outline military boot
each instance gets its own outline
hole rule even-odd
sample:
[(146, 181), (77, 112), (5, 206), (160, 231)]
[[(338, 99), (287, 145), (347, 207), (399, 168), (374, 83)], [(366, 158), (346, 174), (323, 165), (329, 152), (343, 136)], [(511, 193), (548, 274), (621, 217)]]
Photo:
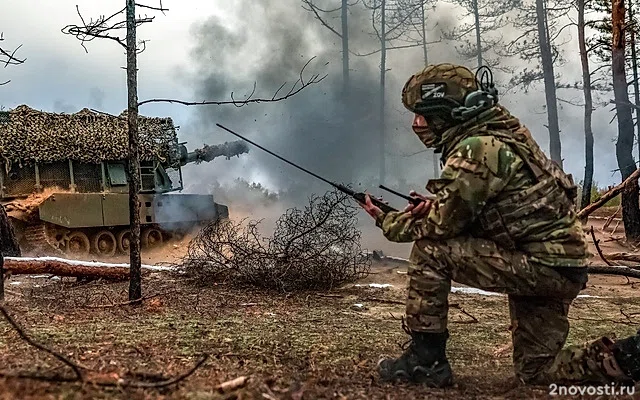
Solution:
[(627, 376), (635, 382), (640, 382), (640, 329), (636, 335), (616, 341), (613, 346), (613, 354), (619, 366)]
[(379, 373), (382, 381), (392, 381), (403, 380), (411, 382), (424, 384), (430, 387), (444, 387), (452, 384), (452, 372), (445, 353), (448, 331), (440, 333), (409, 332), (411, 339), (402, 355), (395, 359), (391, 358), (381, 359), (378, 363)]

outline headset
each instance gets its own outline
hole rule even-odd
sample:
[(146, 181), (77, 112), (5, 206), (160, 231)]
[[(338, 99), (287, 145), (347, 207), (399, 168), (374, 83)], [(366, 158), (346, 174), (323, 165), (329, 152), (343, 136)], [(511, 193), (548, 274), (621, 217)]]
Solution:
[(465, 121), (498, 104), (498, 91), (494, 83), (493, 74), (489, 67), (485, 66), (481, 66), (476, 72), (475, 77), (477, 83), (478, 89), (466, 95), (464, 101), (464, 105), (454, 108), (451, 112), (453, 119), (460, 121)]
[[(427, 95), (423, 97), (422, 101), (416, 105), (416, 112), (425, 116), (438, 116), (454, 124), (471, 119), (484, 111), (489, 109), (498, 103), (498, 92), (494, 83), (492, 71), (486, 66), (482, 66), (476, 71), (475, 78), (478, 89), (467, 94), (462, 105), (457, 101), (444, 96), (446, 85), (445, 83), (434, 84), (427, 89), (431, 89)], [(431, 94), (440, 91), (437, 96)]]

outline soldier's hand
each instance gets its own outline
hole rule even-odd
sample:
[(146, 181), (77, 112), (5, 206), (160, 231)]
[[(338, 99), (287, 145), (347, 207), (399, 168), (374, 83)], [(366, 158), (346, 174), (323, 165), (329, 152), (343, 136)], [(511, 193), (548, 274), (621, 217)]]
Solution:
[(432, 202), (432, 200), (418, 193), (413, 190), (411, 190), (409, 194), (411, 198), (417, 198), (423, 200), (417, 205), (410, 202), (407, 206), (403, 211), (406, 212), (411, 212), (412, 215), (417, 218), (422, 218), (426, 216), (429, 212)]
[[(377, 219), (378, 216), (384, 214), (384, 213), (380, 208), (373, 204), (369, 195), (365, 193), (365, 203), (358, 202), (359, 204), (372, 218)], [(380, 199), (378, 200), (383, 201), (381, 197)]]

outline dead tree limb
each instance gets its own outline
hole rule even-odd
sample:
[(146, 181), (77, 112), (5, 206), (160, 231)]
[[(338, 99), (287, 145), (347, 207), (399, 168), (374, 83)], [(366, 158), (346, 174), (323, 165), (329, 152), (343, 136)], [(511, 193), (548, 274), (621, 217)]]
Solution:
[(224, 382), (215, 387), (216, 391), (221, 394), (225, 394), (243, 387), (249, 382), (249, 378), (245, 376), (241, 376), (232, 380)]
[(86, 368), (81, 367), (63, 355), (46, 347), (32, 340), (16, 322), (2, 305), (0, 305), (0, 312), (5, 319), (18, 334), (22, 340), (34, 347), (51, 355), (72, 369), (75, 376), (71, 377), (62, 377), (56, 376), (52, 377), (34, 374), (27, 374), (23, 373), (15, 374), (4, 373), (0, 372), (0, 376), (12, 378), (40, 380), (55, 382), (80, 382), (102, 387), (116, 387), (139, 388), (163, 388), (177, 384), (186, 379), (190, 376), (207, 361), (209, 356), (206, 354), (192, 367), (183, 374), (167, 380), (159, 382), (141, 382), (121, 380), (115, 381), (104, 381), (85, 377), (81, 370)]
[(163, 388), (177, 384), (191, 376), (207, 361), (209, 356), (206, 353), (194, 366), (184, 373), (174, 378), (161, 382), (135, 382), (120, 381), (116, 382), (110, 381), (88, 381), (88, 383), (103, 387), (117, 387), (140, 388), (148, 389), (153, 388)]
[(189, 244), (187, 254), (175, 269), (185, 271), (187, 277), (197, 277), (202, 284), (211, 284), (225, 280), (235, 283), (285, 291), (330, 289), (338, 285), (356, 280), (368, 274), (371, 261), (369, 256), (362, 252), (360, 243), (361, 233), (356, 225), (357, 210), (350, 202), (348, 196), (334, 189), (321, 197), (313, 196), (309, 198), (309, 203), (304, 209), (290, 208), (277, 220), (273, 235), (268, 238), (261, 235), (258, 228), (260, 221), (250, 221), (243, 227), (244, 222), (235, 223), (229, 220), (206, 225)]
[(592, 237), (593, 242), (599, 255), (604, 262), (609, 266), (613, 266), (613, 264), (607, 260), (607, 259), (604, 255), (599, 245), (599, 241), (600, 240), (596, 239), (593, 226), (591, 226), (590, 233)]
[(4, 270), (13, 275), (32, 275), (51, 274), (57, 276), (78, 277), (113, 280), (125, 280), (129, 279), (129, 267), (111, 267), (79, 265), (76, 263), (66, 263), (61, 261), (30, 259), (25, 259), (5, 258), (4, 263)]
[[(622, 211), (622, 206), (620, 205), (616, 211), (608, 217), (605, 223), (602, 228), (603, 231), (605, 231), (609, 226), (617, 214)], [(615, 233), (615, 228), (614, 231)]]
[(583, 219), (587, 218), (590, 214), (601, 207), (605, 204), (610, 200), (615, 197), (628, 185), (640, 178), (640, 169), (637, 169), (626, 179), (620, 184), (611, 189), (603, 194), (598, 201), (595, 202), (584, 208), (577, 214), (578, 218)]
[(79, 381), (83, 380), (83, 374), (80, 367), (63, 355), (48, 348), (32, 340), (16, 322), (8, 312), (4, 306), (0, 305), (0, 312), (4, 318), (27, 344), (51, 355), (72, 369), (75, 375), (75, 380)]
[[(16, 52), (23, 46), (19, 44), (15, 49), (11, 50), (6, 49), (0, 46), (0, 64), (4, 64), (4, 69), (9, 65), (15, 65), (24, 63), (26, 59), (20, 59), (16, 57)], [(8, 84), (11, 81), (9, 80), (0, 82), (0, 86)], [(4, 41), (4, 37), (2, 32), (0, 32), (0, 42)]]
[(612, 260), (623, 261), (627, 261), (640, 263), (640, 255), (636, 254), (633, 254), (625, 252), (615, 252), (617, 253), (612, 253), (606, 254), (607, 259)]
[[(0, 63), (3, 64), (5, 69), (9, 65), (15, 65), (24, 63), (26, 59), (20, 59), (16, 57), (16, 52), (23, 46), (19, 44), (19, 46), (12, 50), (7, 50), (1, 47), (0, 48)], [(0, 42), (5, 40), (2, 32), (0, 32)]]
[(629, 267), (623, 266), (591, 266), (587, 268), (589, 274), (596, 274), (613, 275), (629, 277), (634, 278), (640, 278), (640, 271)]
[(299, 93), (306, 88), (314, 84), (319, 83), (329, 75), (320, 76), (319, 74), (314, 74), (306, 81), (304, 77), (304, 72), (309, 63), (316, 57), (314, 56), (305, 63), (300, 72), (298, 79), (286, 93), (281, 94), (282, 89), (286, 86), (287, 82), (283, 83), (275, 92), (271, 98), (252, 98), (256, 90), (256, 85), (255, 81), (252, 92), (243, 100), (236, 100), (234, 96), (234, 92), (231, 92), (231, 100), (214, 100), (192, 101), (187, 101), (175, 99), (157, 98), (145, 100), (138, 102), (138, 106), (150, 103), (170, 103), (179, 104), (187, 106), (202, 105), (233, 105), (239, 108), (251, 103), (266, 103), (283, 101)]

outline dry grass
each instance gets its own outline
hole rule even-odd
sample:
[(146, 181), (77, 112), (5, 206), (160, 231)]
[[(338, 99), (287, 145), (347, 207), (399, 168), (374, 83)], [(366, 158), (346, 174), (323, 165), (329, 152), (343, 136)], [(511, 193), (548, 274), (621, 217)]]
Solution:
[[(457, 387), (445, 390), (434, 390), (408, 385), (388, 385), (377, 382), (374, 365), (382, 354), (399, 354), (399, 345), (406, 340), (398, 319), (404, 311), (402, 305), (383, 303), (366, 299), (379, 298), (403, 301), (405, 275), (399, 275), (393, 269), (379, 270), (363, 282), (389, 282), (395, 285), (390, 289), (351, 286), (331, 292), (334, 298), (307, 292), (290, 295), (228, 288), (224, 284), (213, 288), (198, 287), (185, 281), (169, 281), (165, 275), (152, 276), (145, 281), (146, 294), (161, 293), (140, 306), (94, 307), (126, 301), (126, 284), (76, 284), (70, 281), (39, 283), (42, 287), (27, 289), (27, 284), (10, 286), (7, 307), (33, 338), (59, 351), (81, 365), (106, 377), (130, 377), (137, 373), (151, 373), (175, 376), (192, 366), (203, 352), (211, 355), (210, 360), (190, 378), (179, 386), (161, 390), (131, 390), (103, 389), (75, 384), (55, 384), (21, 380), (0, 380), (0, 399), (85, 399), (139, 399), (154, 398), (179, 399), (258, 398), (264, 399), (367, 398), (458, 398), (467, 399), (498, 398), (547, 398), (547, 388), (522, 388), (514, 381), (511, 366), (506, 298), (500, 296), (454, 295), (450, 298), (478, 319), (479, 323), (467, 324), (468, 318), (457, 310), (451, 310), (451, 334), (449, 356), (456, 375)], [(571, 313), (573, 327), (568, 342), (577, 343), (605, 334), (630, 335), (637, 329), (620, 312), (621, 308), (629, 312), (640, 312), (640, 297), (627, 297), (637, 291), (616, 281), (614, 285), (589, 288), (611, 298), (577, 299)], [(0, 370), (6, 372), (65, 372), (58, 362), (27, 346), (6, 323), (0, 325)], [(217, 394), (214, 388), (217, 384), (244, 375), (252, 377), (247, 387), (228, 395)]]

